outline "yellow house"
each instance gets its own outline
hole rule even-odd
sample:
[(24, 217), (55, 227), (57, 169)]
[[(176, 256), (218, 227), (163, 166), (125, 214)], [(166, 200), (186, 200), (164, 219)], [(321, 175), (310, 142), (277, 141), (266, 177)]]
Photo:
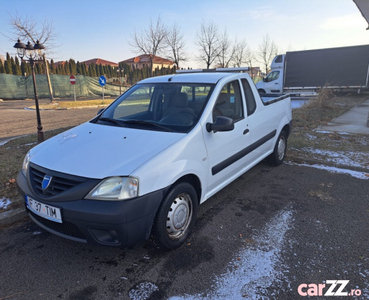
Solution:
[(144, 67), (150, 67), (151, 62), (149, 58), (153, 58), (152, 63), (152, 70), (154, 70), (157, 68), (161, 69), (162, 68), (166, 68), (170, 67), (171, 69), (174, 65), (174, 62), (160, 57), (146, 54), (144, 54), (139, 56), (135, 57), (122, 61), (122, 63), (125, 63), (136, 69), (141, 69)]

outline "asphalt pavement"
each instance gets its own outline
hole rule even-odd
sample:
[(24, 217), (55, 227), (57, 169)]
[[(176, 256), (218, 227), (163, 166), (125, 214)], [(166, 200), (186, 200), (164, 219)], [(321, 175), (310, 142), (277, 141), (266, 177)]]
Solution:
[[(368, 219), (369, 188), (366, 180), (304, 166), (285, 164), (275, 168), (262, 162), (201, 205), (195, 229), (187, 244), (175, 251), (165, 252), (158, 249), (149, 241), (129, 249), (119, 249), (87, 245), (67, 240), (46, 232), (29, 220), (1, 228), (0, 243), (0, 299), (18, 300), (47, 299), (137, 299), (142, 300), (165, 299), (175, 300), (204, 299), (275, 299), (279, 300), (312, 299), (325, 299), (330, 280), (348, 283), (343, 292), (353, 293), (353, 299), (369, 299)], [(365, 133), (369, 106), (369, 99), (359, 109), (355, 108), (336, 119), (320, 130), (344, 132)], [(6, 220), (10, 223), (25, 216), (24, 210), (20, 209), (16, 216), (0, 215), (0, 220)], [(307, 295), (307, 286), (325, 286), (321, 296), (311, 288)], [(95, 113), (93, 108), (77, 122)]]
[(71, 241), (46, 232), (31, 221), (23, 222), (0, 230), (0, 299), (13, 300), (48, 300), (52, 299), (85, 300), (157, 300), (161, 299), (176, 300), (263, 300), (330, 299), (323, 296), (299, 296), (299, 286), (302, 293), (307, 294), (307, 285), (325, 285), (324, 296), (332, 285), (328, 280), (343, 280), (348, 282), (344, 292), (353, 290), (361, 297), (345, 297), (360, 300), (369, 299), (369, 258), (368, 253), (369, 229), (369, 181), (342, 174), (337, 174), (309, 167), (284, 164), (274, 168), (262, 162), (201, 205), (195, 228), (188, 242), (182, 247), (173, 251), (163, 251), (156, 248), (150, 241), (127, 249), (94, 246)]

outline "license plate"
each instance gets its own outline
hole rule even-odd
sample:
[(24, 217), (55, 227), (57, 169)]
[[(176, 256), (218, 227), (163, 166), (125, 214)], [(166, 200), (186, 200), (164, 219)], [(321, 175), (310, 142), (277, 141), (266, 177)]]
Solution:
[(26, 204), (28, 208), (29, 209), (34, 213), (44, 218), (55, 222), (62, 223), (61, 212), (59, 208), (44, 204), (31, 198), (27, 196), (26, 197)]

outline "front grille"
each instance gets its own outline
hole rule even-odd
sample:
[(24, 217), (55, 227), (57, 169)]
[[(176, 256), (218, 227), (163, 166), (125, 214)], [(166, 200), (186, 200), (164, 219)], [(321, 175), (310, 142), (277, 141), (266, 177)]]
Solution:
[(64, 235), (76, 238), (86, 240), (85, 236), (84, 235), (79, 229), (77, 226), (71, 223), (67, 222), (61, 223), (57, 223), (43, 218), (37, 215), (30, 211), (29, 212), (34, 219), (39, 223), (48, 228)]
[[(33, 187), (36, 194), (48, 197), (55, 196), (72, 188), (76, 186), (85, 181), (85, 179), (80, 177), (73, 176), (65, 174), (60, 173), (54, 174), (47, 173), (43, 170), (32, 167), (30, 169), (30, 175), (31, 183)], [(42, 182), (45, 175), (49, 175), (53, 177), (50, 184), (44, 191), (42, 188)]]

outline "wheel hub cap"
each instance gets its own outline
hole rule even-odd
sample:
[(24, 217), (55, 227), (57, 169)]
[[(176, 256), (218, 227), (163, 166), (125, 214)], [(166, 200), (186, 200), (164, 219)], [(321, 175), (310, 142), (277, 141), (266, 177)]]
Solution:
[(286, 147), (285, 140), (282, 138), (281, 138), (278, 143), (278, 159), (281, 160), (283, 159)]
[(180, 194), (173, 202), (168, 212), (166, 226), (168, 234), (170, 238), (175, 239), (180, 238), (184, 234), (190, 223), (192, 216), (191, 200), (188, 194)]

